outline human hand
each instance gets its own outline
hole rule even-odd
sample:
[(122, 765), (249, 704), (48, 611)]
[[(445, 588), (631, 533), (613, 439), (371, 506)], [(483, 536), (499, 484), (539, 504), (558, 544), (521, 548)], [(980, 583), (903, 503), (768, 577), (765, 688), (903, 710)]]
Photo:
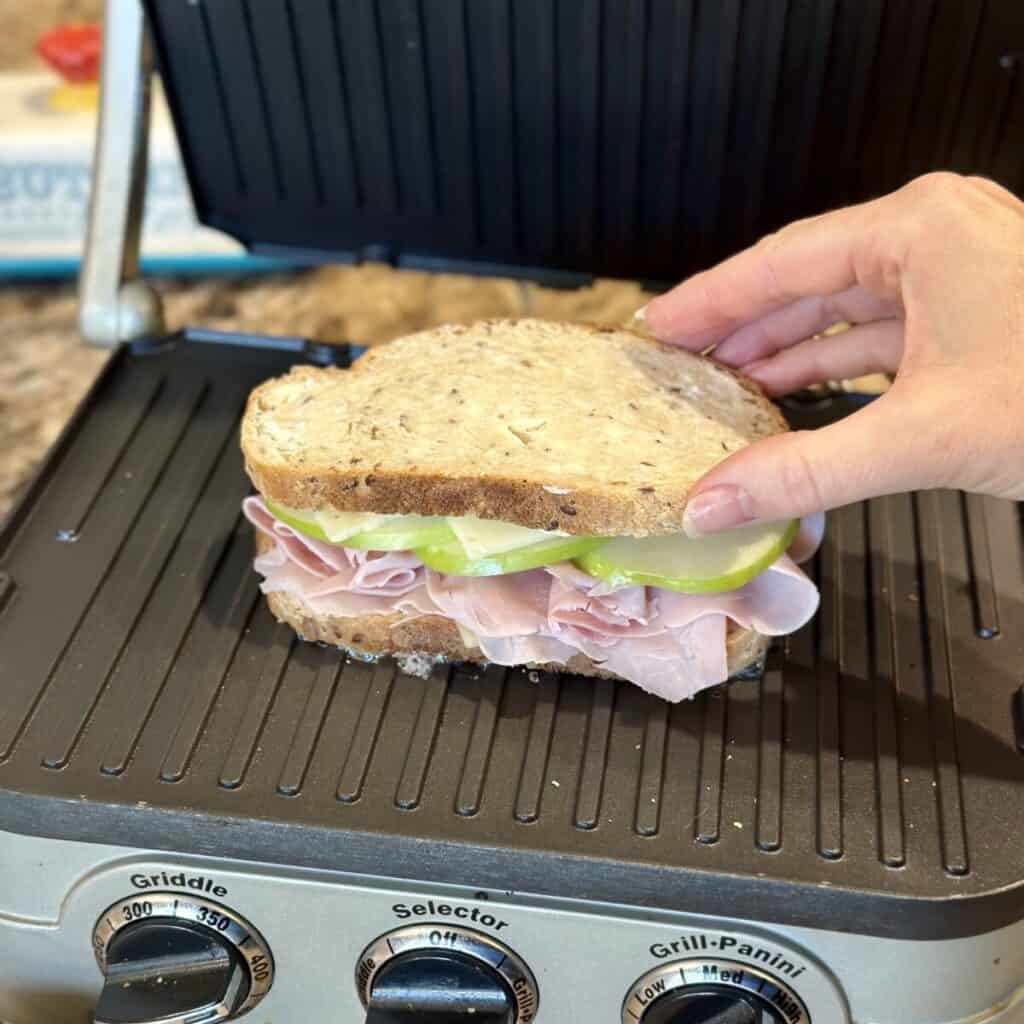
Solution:
[[(875, 372), (896, 374), (890, 391), (855, 414), (820, 430), (789, 433), (759, 441), (724, 460), (703, 478), (686, 506), (686, 531), (697, 536), (753, 521), (796, 517), (888, 493), (942, 486), (1024, 500), (1024, 203), (991, 181), (940, 172), (920, 178), (882, 199), (794, 223), (707, 272), (701, 272), (648, 304), (640, 314), (654, 336), (699, 352), (714, 346), (714, 358), (747, 374), (774, 396), (816, 383)], [(855, 324), (849, 330), (819, 338), (810, 337), (841, 320)]]

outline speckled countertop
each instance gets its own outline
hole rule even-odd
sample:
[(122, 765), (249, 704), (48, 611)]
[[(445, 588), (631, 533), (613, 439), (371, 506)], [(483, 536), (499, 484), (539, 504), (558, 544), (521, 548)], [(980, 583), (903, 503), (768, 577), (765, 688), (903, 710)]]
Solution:
[[(167, 324), (172, 329), (187, 325), (373, 344), (419, 328), (446, 321), (529, 313), (547, 317), (623, 322), (646, 300), (644, 294), (633, 285), (605, 281), (577, 292), (556, 292), (503, 280), (399, 272), (379, 266), (318, 269), (289, 275), (156, 282), (164, 295)], [(80, 343), (75, 324), (75, 296), (71, 285), (56, 284), (0, 288), (0, 516), (1, 520), (105, 362), (108, 353)]]

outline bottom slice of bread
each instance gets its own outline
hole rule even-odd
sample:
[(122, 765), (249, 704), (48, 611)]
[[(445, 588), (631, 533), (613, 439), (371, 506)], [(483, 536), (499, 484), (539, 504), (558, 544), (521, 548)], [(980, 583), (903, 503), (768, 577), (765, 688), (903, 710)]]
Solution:
[[(392, 655), (423, 659), (427, 663), (439, 659), (447, 661), (486, 664), (487, 660), (480, 649), (465, 646), (454, 621), (433, 614), (405, 621), (400, 613), (359, 617), (326, 616), (315, 612), (298, 597), (278, 591), (267, 595), (268, 606), (276, 618), (292, 627), (304, 639), (339, 647), (358, 656), (369, 657)], [(767, 648), (767, 638), (752, 630), (732, 629), (728, 635), (728, 666), (731, 677), (761, 660)], [(603, 670), (589, 658), (581, 654), (572, 657), (566, 665), (529, 664), (525, 667), (617, 679), (621, 677)]]

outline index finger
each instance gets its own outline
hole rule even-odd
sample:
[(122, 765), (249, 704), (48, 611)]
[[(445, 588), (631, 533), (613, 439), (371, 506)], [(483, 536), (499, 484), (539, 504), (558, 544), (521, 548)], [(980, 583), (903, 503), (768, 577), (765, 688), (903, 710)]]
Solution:
[(891, 229), (891, 196), (793, 223), (713, 268), (693, 276), (670, 291), (652, 300), (643, 310), (643, 319), (653, 334), (662, 339), (687, 341), (692, 335), (705, 338), (715, 332), (727, 332), (781, 306), (807, 296), (835, 294), (859, 284), (873, 291), (885, 285), (878, 278), (878, 252), (875, 244), (879, 223), (887, 217)]

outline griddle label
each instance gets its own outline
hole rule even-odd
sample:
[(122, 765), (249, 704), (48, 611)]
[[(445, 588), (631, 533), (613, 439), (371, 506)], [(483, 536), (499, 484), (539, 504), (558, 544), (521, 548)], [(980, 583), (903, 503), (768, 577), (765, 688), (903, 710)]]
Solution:
[(778, 975), (791, 979), (799, 978), (806, 971), (806, 965), (801, 964), (787, 952), (752, 943), (743, 938), (727, 934), (702, 932), (685, 934), (670, 942), (652, 944), (648, 950), (655, 959), (662, 960), (683, 954), (716, 952), (731, 957), (739, 957), (762, 966)]
[(183, 889), (210, 894), (215, 897), (222, 898), (228, 895), (228, 890), (226, 886), (215, 883), (213, 879), (204, 875), (192, 875), (181, 872), (169, 874), (165, 871), (160, 873), (148, 874), (137, 873), (132, 875), (130, 879), (131, 883), (136, 889), (143, 890), (166, 888), (176, 889)]
[(399, 920), (406, 920), (414, 917), (445, 918), (450, 917), (461, 921), (474, 923), (499, 932), (508, 926), (508, 922), (483, 911), (479, 908), (428, 900), (417, 904), (396, 903), (392, 907), (392, 911)]

